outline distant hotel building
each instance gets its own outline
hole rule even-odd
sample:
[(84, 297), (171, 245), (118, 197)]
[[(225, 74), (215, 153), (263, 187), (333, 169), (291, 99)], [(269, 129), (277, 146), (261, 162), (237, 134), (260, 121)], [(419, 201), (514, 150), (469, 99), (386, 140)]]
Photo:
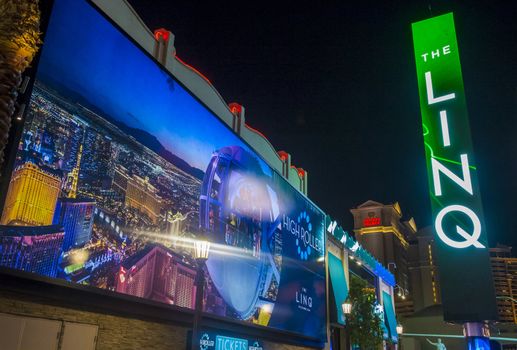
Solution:
[(82, 246), (90, 240), (93, 224), (95, 204), (95, 201), (90, 199), (70, 198), (60, 198), (57, 203), (53, 221), (54, 224), (59, 224), (63, 226), (65, 232), (63, 244), (63, 251), (67, 251), (71, 248)]
[(182, 262), (181, 257), (175, 253), (163, 247), (151, 245), (124, 261), (116, 277), (117, 284), (116, 289), (117, 292), (128, 294), (143, 298), (150, 299), (187, 308), (194, 308), (196, 289), (195, 284), (196, 270)]
[(158, 191), (154, 186), (150, 184), (147, 178), (144, 179), (136, 175), (129, 176), (126, 169), (121, 166), (116, 166), (112, 188), (117, 192), (124, 196), (126, 206), (137, 209), (148, 216), (155, 225), (158, 221), (162, 207), (162, 198), (158, 195)]
[(13, 172), (9, 187), (1, 220), (1, 224), (6, 225), (25, 225), (38, 226), (51, 225), (57, 200), (60, 192), (61, 178), (51, 169), (43, 169), (32, 163), (28, 162), (19, 166)]
[(50, 226), (37, 226), (33, 227), (25, 226), (0, 226), (0, 266), (26, 271), (50, 277), (56, 277), (57, 271), (58, 260), (61, 254), (61, 248), (64, 236), (64, 231), (62, 227), (58, 225), (52, 225)]
[(411, 292), (409, 277), (409, 267), (408, 258), (409, 242), (410, 238), (414, 236), (417, 230), (416, 225), (412, 217), (409, 221), (402, 221), (402, 213), (398, 203), (385, 205), (381, 203), (370, 200), (351, 210), (354, 220), (354, 230), (357, 241), (376, 258), (379, 262), (385, 266), (394, 274), (396, 282), (396, 296), (395, 300), (396, 312), (399, 315), (409, 315), (413, 313), (414, 309)]
[(517, 301), (517, 280), (517, 258), (511, 256), (511, 247), (499, 245), (494, 248), (490, 248), (490, 257), (492, 268), (493, 277), (498, 309), (499, 318), (499, 322), (517, 324)]
[(117, 165), (115, 168), (113, 180), (112, 185), (112, 189), (124, 198), (126, 193), (127, 188), (129, 179), (130, 178), (127, 172), (127, 169), (120, 165)]
[(440, 282), (436, 258), (434, 236), (434, 232), (433, 227), (429, 226), (417, 231), (417, 232), (410, 241), (409, 254), (409, 264), (410, 282), (412, 294), (412, 299), (414, 303), (414, 309), (417, 311), (434, 305), (441, 304), (441, 299)]

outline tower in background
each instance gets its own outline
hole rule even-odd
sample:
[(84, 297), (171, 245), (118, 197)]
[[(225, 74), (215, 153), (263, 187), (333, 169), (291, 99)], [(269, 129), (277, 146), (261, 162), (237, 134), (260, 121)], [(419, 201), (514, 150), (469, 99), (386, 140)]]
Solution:
[(69, 174), (68, 182), (70, 183), (70, 190), (68, 194), (69, 199), (70, 198), (76, 198), (77, 194), (77, 189), (78, 185), (81, 160), (83, 148), (82, 144), (79, 144), (79, 149), (77, 153), (77, 157), (76, 164), (72, 170)]
[(413, 313), (414, 309), (409, 278), (409, 264), (408, 259), (409, 243), (415, 236), (417, 228), (413, 218), (403, 222), (401, 209), (398, 203), (390, 204), (387, 205), (370, 200), (351, 210), (354, 220), (354, 230), (357, 241), (394, 274), (396, 282), (396, 297), (395, 299), (396, 311), (398, 315), (409, 315)]
[(92, 231), (94, 216), (94, 211), (96, 203), (95, 200), (83, 198), (60, 198), (57, 203), (53, 223), (63, 225), (65, 233), (63, 244), (63, 251), (82, 246), (90, 240)]
[(441, 304), (441, 299), (440, 282), (436, 257), (436, 252), (433, 228), (430, 226), (418, 230), (411, 240), (408, 253), (410, 283), (412, 292), (412, 297), (415, 312), (433, 305)]

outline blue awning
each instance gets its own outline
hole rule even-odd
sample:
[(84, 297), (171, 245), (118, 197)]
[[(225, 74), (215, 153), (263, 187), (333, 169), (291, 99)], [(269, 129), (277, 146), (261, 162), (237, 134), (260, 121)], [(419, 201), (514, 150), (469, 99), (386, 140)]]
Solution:
[(330, 253), (328, 255), (328, 260), (329, 272), (333, 291), (334, 295), (337, 315), (337, 323), (344, 325), (345, 323), (345, 316), (342, 308), (342, 304), (346, 301), (349, 293), (348, 285), (346, 279), (342, 261), (337, 257)]
[(389, 331), (386, 325), (387, 324), (386, 319), (386, 317), (383, 311), (383, 318), (384, 318), (381, 323), (381, 329), (383, 333), (383, 338), (384, 340), (388, 340), (389, 338)]
[(394, 307), (393, 306), (392, 299), (391, 295), (383, 291), (383, 304), (385, 316), (385, 320), (387, 321), (390, 335), (392, 341), (396, 343), (398, 339), (397, 330), (396, 331), (397, 323)]

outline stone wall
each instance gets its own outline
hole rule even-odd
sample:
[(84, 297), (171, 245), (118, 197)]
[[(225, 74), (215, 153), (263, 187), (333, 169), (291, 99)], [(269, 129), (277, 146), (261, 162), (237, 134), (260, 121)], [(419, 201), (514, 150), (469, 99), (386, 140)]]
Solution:
[[(0, 288), (0, 313), (5, 313), (29, 317), (34, 317), (97, 325), (98, 333), (96, 350), (133, 349), (152, 349), (157, 350), (186, 349), (186, 341), (188, 328), (165, 322), (90, 311), (61, 306), (45, 298), (2, 289)], [(264, 342), (265, 350), (305, 350), (309, 348), (270, 342)]]
[(310, 348), (308, 348), (291, 345), (277, 343), (267, 342), (263, 342), (264, 350), (306, 350)]
[(74, 309), (47, 304), (43, 299), (18, 294), (0, 289), (0, 312), (23, 316), (36, 317), (64, 321), (84, 323), (98, 325), (97, 350), (127, 349), (168, 349), (185, 349), (186, 343), (187, 329), (172, 324), (118, 316)]

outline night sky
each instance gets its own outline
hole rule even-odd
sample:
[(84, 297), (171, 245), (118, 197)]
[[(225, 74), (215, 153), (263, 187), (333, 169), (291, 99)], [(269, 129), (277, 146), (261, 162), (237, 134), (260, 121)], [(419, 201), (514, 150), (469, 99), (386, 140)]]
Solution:
[(176, 37), (175, 46), (179, 57), (204, 73), (228, 102), (238, 102), (245, 106), (247, 123), (265, 134), (276, 148), (291, 153), (293, 164), (309, 171), (309, 197), (347, 229), (352, 229), (352, 217), (348, 210), (370, 199), (386, 203), (399, 201), (406, 219), (413, 215), (419, 227), (428, 226), (431, 221), (421, 122), (410, 23), (453, 10), (455, 16), (465, 87), (486, 220), (491, 244), (498, 242), (517, 246), (517, 21), (517, 1), (432, 2), (429, 9), (429, 1), (376, 1), (291, 3), (297, 6), (242, 1), (238, 4), (207, 2), (157, 0), (128, 0), (152, 30), (163, 27), (172, 31)]
[[(221, 126), (218, 120), (179, 85), (173, 83), (165, 73), (107, 21), (85, 2), (55, 1), (54, 11), (55, 19), (48, 28), (47, 35), (39, 64), (39, 71), (45, 83), (45, 77), (55, 77), (63, 87), (78, 93), (89, 101), (95, 101), (95, 106), (126, 126), (143, 130), (154, 136), (167, 149), (198, 169), (205, 171), (214, 150), (229, 145), (240, 144), (238, 138)], [(139, 74), (133, 74), (137, 66)], [(87, 32), (82, 28), (90, 28)]]

